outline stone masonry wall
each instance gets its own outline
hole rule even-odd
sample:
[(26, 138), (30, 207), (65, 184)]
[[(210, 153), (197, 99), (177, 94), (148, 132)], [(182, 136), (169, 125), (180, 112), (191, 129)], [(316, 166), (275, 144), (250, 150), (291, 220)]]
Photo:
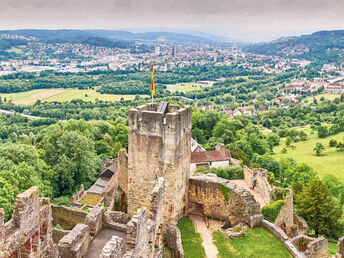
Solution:
[(248, 185), (254, 189), (261, 194), (266, 204), (270, 202), (271, 198), (272, 190), (268, 182), (267, 177), (267, 170), (258, 168), (256, 169), (250, 169), (246, 166), (245, 165), (243, 170), (244, 174), (244, 178)]
[(138, 209), (131, 219), (127, 224), (127, 245), (128, 249), (132, 249), (131, 252), (132, 252), (131, 257), (153, 257), (155, 251), (161, 252), (162, 248), (162, 232), (161, 228), (163, 220), (164, 203), (165, 187), (165, 179), (161, 176), (151, 193), (151, 203), (149, 215), (146, 208)]
[(288, 196), (286, 196), (284, 200), (284, 204), (281, 208), (279, 213), (274, 223), (275, 225), (279, 227), (283, 227), (283, 229), (285, 225), (286, 234), (289, 236), (291, 235), (291, 232), (294, 225), (294, 221), (293, 219), (294, 215), (293, 211), (293, 191), (289, 189), (289, 192)]
[(187, 192), (189, 171), (191, 152), (191, 108), (187, 107), (183, 108), (176, 106), (170, 106), (170, 113), (163, 113), (157, 112), (157, 104), (148, 104), (129, 111), (129, 135), (128, 158), (128, 215), (133, 215), (136, 209), (140, 207), (146, 207), (150, 211), (150, 194), (159, 177), (164, 177), (166, 180), (166, 191), (165, 202), (164, 223), (170, 222), (176, 223), (178, 219), (182, 217), (187, 203)]
[(71, 208), (65, 206), (61, 206), (51, 205), (52, 207), (53, 224), (55, 227), (58, 223), (63, 229), (68, 230), (75, 228), (73, 227), (79, 223), (83, 223), (84, 225), (86, 217), (89, 214), (85, 211), (82, 211)]
[(52, 239), (51, 224), (52, 218), (51, 213), (50, 200), (47, 198), (39, 198), (39, 188), (35, 186), (17, 196), (13, 211), (13, 215), (11, 220), (4, 224), (4, 213), (3, 209), (0, 209), (0, 257), (52, 257), (52, 251), (54, 248)]
[(164, 241), (168, 248), (169, 247), (174, 252), (172, 255), (172, 257), (179, 258), (184, 258), (184, 252), (182, 244), (181, 235), (180, 231), (178, 227), (174, 225), (167, 225), (164, 232)]
[(126, 151), (126, 149), (121, 149), (118, 154), (118, 172), (117, 170), (118, 178), (118, 185), (120, 188), (124, 193), (126, 196), (128, 193), (128, 155)]
[(72, 230), (59, 241), (58, 246), (59, 254), (61, 257), (76, 258), (83, 258), (89, 246), (90, 240), (90, 230), (88, 226), (84, 224), (77, 224)]
[[(201, 208), (204, 215), (219, 219), (227, 220), (234, 224), (242, 221), (249, 222), (250, 216), (256, 214), (260, 214), (260, 206), (254, 198), (252, 194), (246, 190), (227, 180), (220, 178), (213, 174), (208, 174), (204, 175), (197, 175), (189, 178), (189, 200), (190, 204), (195, 203), (201, 205)], [(226, 201), (224, 194), (227, 195), (228, 200)]]

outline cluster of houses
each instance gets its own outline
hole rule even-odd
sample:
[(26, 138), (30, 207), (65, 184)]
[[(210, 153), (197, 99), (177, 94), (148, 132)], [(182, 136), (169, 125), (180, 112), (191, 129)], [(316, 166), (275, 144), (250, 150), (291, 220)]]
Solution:
[(309, 92), (313, 92), (317, 91), (321, 88), (323, 88), (325, 92), (330, 93), (340, 94), (344, 93), (344, 78), (336, 78), (338, 79), (331, 80), (327, 82), (325, 81), (311, 81), (313, 82), (307, 81), (308, 82), (301, 81), (297, 81), (290, 85), (279, 90), (285, 94), (295, 93), (300, 92), (298, 93)]

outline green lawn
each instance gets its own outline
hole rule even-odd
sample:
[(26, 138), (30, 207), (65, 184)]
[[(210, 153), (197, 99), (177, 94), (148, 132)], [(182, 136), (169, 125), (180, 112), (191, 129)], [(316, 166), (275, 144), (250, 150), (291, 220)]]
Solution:
[(23, 92), (7, 94), (0, 94), (3, 99), (12, 100), (14, 104), (26, 105), (35, 103), (38, 99), (42, 101), (49, 101), (47, 102), (56, 101), (62, 102), (65, 101), (70, 101), (74, 99), (81, 99), (87, 101), (94, 101), (97, 99), (107, 101), (119, 101), (122, 97), (126, 100), (133, 100), (135, 97), (135, 95), (125, 95), (105, 94), (101, 94), (95, 90), (90, 89), (86, 90), (72, 89), (38, 89), (34, 90)]
[(180, 92), (184, 92), (184, 93), (192, 91), (199, 90), (203, 87), (209, 87), (209, 86), (193, 82), (188, 82), (190, 83), (184, 83), (170, 84), (166, 85), (168, 90), (172, 92), (178, 91)]
[[(344, 156), (344, 152), (340, 152), (334, 147), (329, 147), (329, 140), (332, 138), (343, 142), (344, 138), (344, 132), (324, 138), (317, 138), (317, 132), (314, 132), (314, 134), (309, 134), (312, 130), (308, 127), (298, 130), (304, 130), (308, 135), (308, 140), (303, 142), (293, 143), (291, 144), (297, 147), (295, 149), (289, 148), (286, 154), (282, 154), (280, 153), (282, 149), (285, 145), (285, 138), (281, 138), (281, 144), (273, 149), (276, 154), (272, 156), (278, 160), (282, 157), (291, 157), (298, 161), (299, 163), (303, 162), (309, 165), (317, 172), (321, 175), (331, 174), (337, 176), (342, 179), (344, 179), (344, 168), (343, 164)], [(325, 150), (320, 156), (316, 156), (313, 150), (317, 142), (321, 143), (325, 146)]]
[(339, 98), (340, 96), (340, 94), (336, 94), (324, 93), (325, 94), (320, 94), (316, 96), (312, 96), (308, 97), (303, 100), (303, 103), (313, 103), (313, 99), (316, 98), (319, 102), (320, 100), (320, 98), (323, 97), (328, 100), (334, 100), (335, 98)]
[(244, 237), (229, 239), (224, 236), (221, 232), (213, 232), (213, 238), (218, 249), (219, 253), (218, 257), (223, 258), (237, 257), (250, 258), (248, 257), (255, 258), (275, 258), (273, 257), (280, 258), (292, 257), (292, 256), (287, 249), (280, 240), (276, 238), (273, 234), (266, 229), (262, 228), (254, 228), (248, 230), (247, 235)]
[(202, 244), (202, 240), (199, 233), (196, 233), (194, 226), (192, 222), (189, 218), (181, 218), (183, 219), (179, 220), (177, 225), (181, 232), (182, 242), (184, 253), (185, 258), (200, 258), (205, 257), (205, 252)]

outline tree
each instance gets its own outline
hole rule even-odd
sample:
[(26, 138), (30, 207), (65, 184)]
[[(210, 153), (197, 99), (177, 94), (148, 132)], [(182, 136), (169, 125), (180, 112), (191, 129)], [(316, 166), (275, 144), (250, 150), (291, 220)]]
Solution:
[(285, 141), (286, 148), (287, 147), (289, 147), (291, 143), (292, 142), (290, 137), (288, 136)]
[(269, 146), (271, 151), (272, 151), (274, 146), (276, 146), (280, 144), (280, 137), (275, 133), (270, 133), (267, 138), (267, 142)]
[(318, 129), (318, 137), (320, 138), (324, 138), (328, 136), (329, 134), (328, 127), (326, 126), (319, 126)]
[(318, 157), (319, 155), (320, 157), (321, 151), (322, 153), (325, 149), (324, 145), (321, 143), (317, 142), (316, 145), (317, 146), (313, 149)]
[(323, 181), (318, 179), (313, 179), (307, 187), (303, 189), (303, 190), (296, 199), (296, 207), (297, 213), (305, 219), (309, 227), (315, 231), (315, 235), (319, 235), (319, 234), (331, 237), (334, 237), (338, 235), (339, 220), (341, 216), (341, 211), (338, 204), (331, 193), (329, 189)]
[(94, 142), (79, 131), (65, 131), (60, 126), (52, 125), (45, 133), (38, 146), (42, 151), (43, 157), (47, 164), (51, 166), (56, 173), (57, 176), (53, 179), (53, 183), (59, 187), (57, 188), (58, 195), (72, 194), (80, 184), (84, 184), (85, 188), (89, 187), (94, 180), (96, 175), (101, 167), (101, 161), (95, 151)]
[(122, 146), (120, 142), (116, 142), (113, 147), (111, 153), (112, 158), (116, 158), (120, 149), (122, 149)]

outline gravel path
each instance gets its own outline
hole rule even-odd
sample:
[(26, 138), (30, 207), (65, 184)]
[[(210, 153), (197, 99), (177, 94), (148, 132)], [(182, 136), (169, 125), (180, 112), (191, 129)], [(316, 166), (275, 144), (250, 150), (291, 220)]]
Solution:
[(189, 217), (193, 223), (198, 234), (199, 232), (203, 241), (203, 244), (207, 258), (216, 258), (218, 254), (218, 250), (214, 243), (213, 242), (212, 233), (207, 227), (204, 218), (198, 215), (189, 215)]

